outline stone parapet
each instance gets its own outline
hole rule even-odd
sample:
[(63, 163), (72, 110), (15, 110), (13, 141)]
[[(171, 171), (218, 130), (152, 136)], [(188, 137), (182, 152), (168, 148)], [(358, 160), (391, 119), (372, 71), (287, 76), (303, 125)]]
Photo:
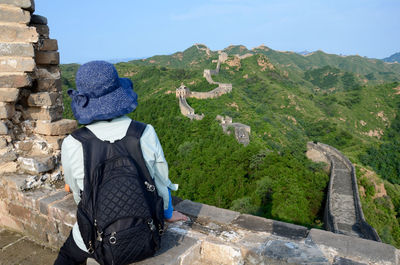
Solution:
[[(351, 161), (335, 148), (325, 144), (308, 142), (307, 147), (308, 151), (307, 154), (309, 155), (314, 151), (318, 152), (330, 161), (330, 179), (326, 203), (324, 222), (327, 230), (337, 233), (349, 234), (376, 241), (381, 241), (379, 236), (374, 228), (367, 223), (363, 213), (359, 196), (355, 170), (354, 166)], [(320, 161), (317, 156), (312, 156), (311, 159), (318, 159), (313, 161)], [(337, 212), (336, 208), (342, 208), (341, 212)], [(336, 186), (341, 188), (339, 190)]]
[[(305, 227), (236, 212), (186, 200), (174, 200), (176, 209), (189, 216), (190, 221), (167, 224), (167, 229), (162, 238), (161, 248), (154, 257), (134, 264), (282, 264), (400, 264), (397, 258), (399, 250), (389, 245), (377, 242), (316, 229), (309, 230)], [(71, 194), (61, 190), (54, 190), (50, 191), (43, 188), (24, 192), (20, 190), (26, 181), (26, 176), (22, 175), (0, 176), (0, 225), (20, 232), (47, 246), (56, 249), (62, 245), (76, 220), (76, 205)], [(87, 264), (93, 265), (98, 264), (93, 260), (89, 260)]]

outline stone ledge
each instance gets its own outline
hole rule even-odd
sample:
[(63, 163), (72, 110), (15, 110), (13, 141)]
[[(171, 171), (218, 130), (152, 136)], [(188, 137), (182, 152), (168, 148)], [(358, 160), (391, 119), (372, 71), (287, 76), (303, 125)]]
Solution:
[(10, 72), (12, 73), (0, 73), (0, 87), (3, 88), (18, 88), (30, 86), (32, 84), (32, 80), (30, 76), (28, 74), (24, 73), (15, 73)]
[(309, 233), (309, 239), (318, 246), (333, 249), (339, 253), (345, 258), (358, 259), (362, 262), (364, 261), (375, 262), (378, 264), (397, 264), (397, 260), (396, 256), (399, 251), (391, 245), (370, 240), (338, 234), (336, 234), (322, 230), (312, 229)]
[[(303, 235), (304, 227), (248, 215), (241, 215), (235, 212), (185, 200), (177, 203), (176, 208), (191, 215), (194, 220), (169, 224), (162, 240), (162, 247), (154, 257), (136, 264), (232, 264), (373, 264), (399, 264), (396, 259), (399, 253), (398, 249), (386, 244), (337, 234), (312, 228), (308, 235)], [(59, 190), (55, 192), (43, 189), (24, 192), (19, 190), (26, 176), (19, 175), (0, 176), (0, 225), (7, 226), (24, 233), (46, 245), (55, 248), (59, 248), (68, 235), (75, 220), (76, 206), (72, 195)], [(274, 223), (283, 230), (295, 231), (293, 238), (291, 233), (274, 233)], [(90, 260), (88, 264), (95, 265), (96, 261)], [(221, 226), (214, 224), (218, 222)]]
[(242, 214), (232, 223), (235, 225), (242, 228), (255, 231), (264, 232), (268, 232), (276, 235), (285, 237), (293, 239), (297, 239), (306, 238), (309, 230), (305, 227), (288, 223), (273, 220), (251, 215), (246, 214)]
[(218, 208), (214, 206), (193, 202), (188, 200), (184, 200), (176, 205), (175, 208), (176, 210), (188, 215), (197, 219), (201, 222), (208, 221), (216, 222), (222, 224), (231, 224), (239, 215), (240, 213), (229, 210)]

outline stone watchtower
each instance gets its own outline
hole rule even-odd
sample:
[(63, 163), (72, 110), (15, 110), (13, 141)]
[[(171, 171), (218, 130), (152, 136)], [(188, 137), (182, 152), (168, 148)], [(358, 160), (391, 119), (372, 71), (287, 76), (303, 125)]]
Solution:
[(59, 57), (57, 40), (49, 38), (49, 29), (46, 18), (33, 14), (35, 8), (33, 0), (0, 0), (0, 174), (24, 174), (28, 177), (26, 183), (21, 188), (26, 189), (40, 185), (48, 180), (56, 180), (62, 177), (58, 168), (60, 156), (60, 146), (62, 139), (76, 128), (76, 121), (72, 120), (62, 119), (63, 111)]

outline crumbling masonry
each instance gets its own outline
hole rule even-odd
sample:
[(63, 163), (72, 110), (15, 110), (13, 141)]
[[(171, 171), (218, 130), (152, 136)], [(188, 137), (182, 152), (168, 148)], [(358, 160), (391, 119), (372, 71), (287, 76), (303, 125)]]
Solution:
[(60, 144), (65, 135), (73, 131), (76, 127), (76, 121), (72, 120), (62, 119), (63, 110), (59, 61), (59, 57), (57, 41), (49, 38), (49, 31), (46, 18), (38, 15), (33, 15), (34, 7), (33, 1), (27, 0), (12, 1), (8, 0), (0, 0), (0, 7), (0, 136), (0, 173), (21, 174), (26, 176), (26, 182), (23, 188), (28, 189), (45, 183), (49, 184), (61, 178), (58, 162), (60, 158)]

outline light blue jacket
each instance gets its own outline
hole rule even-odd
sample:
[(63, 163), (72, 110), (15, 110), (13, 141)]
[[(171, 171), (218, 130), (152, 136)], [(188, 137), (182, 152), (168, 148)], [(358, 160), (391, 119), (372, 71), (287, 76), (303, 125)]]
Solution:
[[(169, 190), (178, 190), (178, 185), (171, 182), (168, 176), (168, 165), (165, 159), (163, 151), (155, 130), (151, 125), (147, 125), (140, 140), (143, 157), (150, 174), (154, 180), (159, 195), (163, 198), (164, 204), (164, 214), (165, 218), (171, 218), (172, 214), (172, 210), (171, 199)], [(80, 200), (80, 190), (84, 190), (84, 180), (83, 150), (80, 142), (71, 136), (69, 136), (64, 139), (61, 150), (61, 157), (65, 181), (69, 185), (77, 205)], [(125, 136), (131, 121), (126, 115), (109, 121), (99, 121), (85, 126), (101, 140), (106, 140), (112, 142), (122, 139)], [(78, 224), (76, 222), (73, 228), (73, 237), (78, 247), (87, 252), (87, 250), (80, 233)]]

